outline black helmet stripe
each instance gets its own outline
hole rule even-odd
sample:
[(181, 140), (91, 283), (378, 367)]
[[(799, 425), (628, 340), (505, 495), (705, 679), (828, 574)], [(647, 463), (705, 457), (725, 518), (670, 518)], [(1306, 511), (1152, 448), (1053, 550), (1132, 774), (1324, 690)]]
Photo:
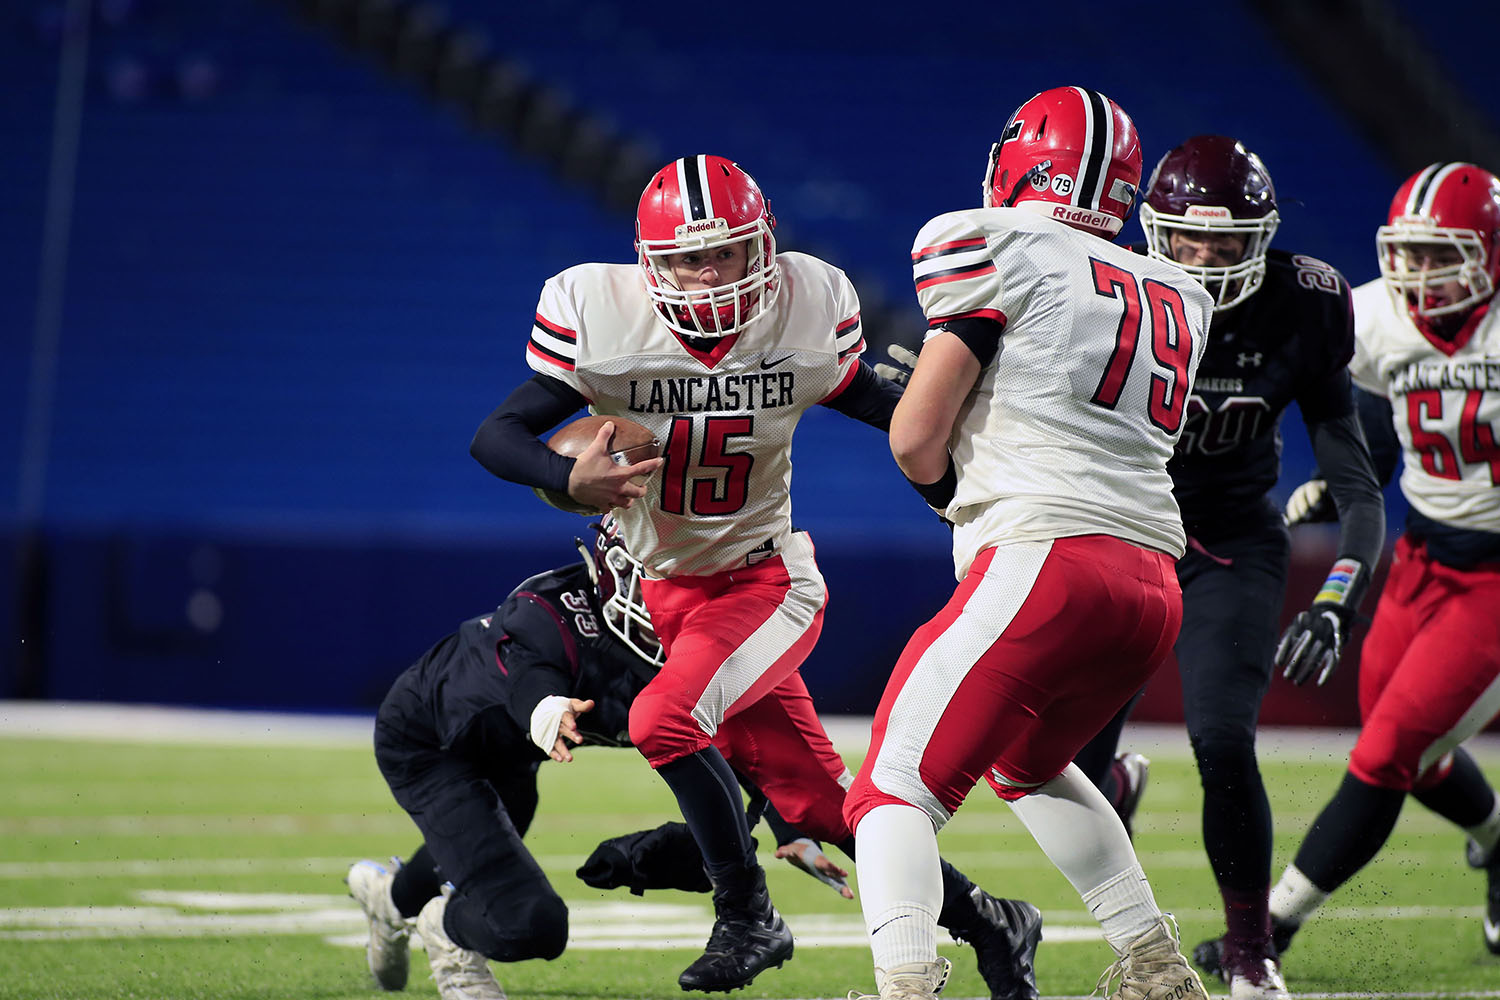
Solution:
[(1103, 186), (1103, 180), (1114, 144), (1113, 119), (1106, 99), (1099, 92), (1083, 88), (1074, 88), (1083, 99), (1085, 111), (1085, 143), (1086, 151), (1081, 168), (1082, 176), (1077, 179), (1071, 204), (1098, 210)]
[(1433, 201), (1447, 176), (1466, 164), (1454, 162), (1431, 164), (1422, 171), (1413, 187), (1405, 208), (1404, 215), (1427, 215), (1431, 213)]
[(685, 157), (677, 161), (677, 169), (680, 188), (684, 197), (685, 222), (713, 218), (713, 209), (707, 174), (707, 158), (702, 155), (692, 157)]

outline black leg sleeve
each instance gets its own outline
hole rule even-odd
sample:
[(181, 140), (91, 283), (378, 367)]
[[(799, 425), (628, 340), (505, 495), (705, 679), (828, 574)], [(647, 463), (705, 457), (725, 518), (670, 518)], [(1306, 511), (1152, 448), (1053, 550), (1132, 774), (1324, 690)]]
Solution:
[(759, 867), (755, 857), (740, 787), (733, 771), (717, 749), (712, 746), (663, 765), (657, 769), (676, 797), (684, 819), (705, 859), (705, 865), (715, 886), (735, 885), (753, 875)]
[(1405, 792), (1368, 785), (1347, 772), (1338, 791), (1313, 823), (1296, 855), (1295, 864), (1320, 890), (1331, 893), (1355, 874), (1380, 851), (1395, 826), (1405, 799)]

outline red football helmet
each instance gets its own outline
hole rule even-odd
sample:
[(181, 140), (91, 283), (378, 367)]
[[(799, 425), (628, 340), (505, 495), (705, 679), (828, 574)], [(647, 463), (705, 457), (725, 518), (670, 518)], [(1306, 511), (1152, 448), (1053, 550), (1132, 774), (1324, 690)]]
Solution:
[[(1490, 300), (1500, 280), (1500, 178), (1470, 163), (1433, 163), (1406, 180), (1397, 191), (1390, 208), (1387, 225), (1377, 229), (1377, 246), (1381, 273), (1398, 311), (1406, 310), (1418, 327), (1430, 332), (1461, 326), (1476, 308)], [(1457, 285), (1463, 294), (1453, 295), (1444, 287)]]
[[(1262, 285), (1266, 270), (1266, 251), (1279, 223), (1275, 190), (1270, 176), (1260, 158), (1235, 139), (1216, 135), (1201, 135), (1190, 138), (1163, 156), (1153, 171), (1140, 208), (1140, 219), (1151, 256), (1175, 263), (1215, 295), (1215, 311), (1225, 310), (1247, 299)], [(1239, 261), (1229, 266), (1193, 265), (1175, 260), (1170, 244), (1173, 231), (1199, 237), (1215, 234), (1243, 235), (1246, 245)]]
[[(721, 337), (735, 332), (771, 311), (779, 291), (779, 274), (773, 233), (775, 221), (767, 202), (753, 178), (734, 163), (720, 156), (701, 155), (681, 158), (661, 169), (649, 182), (639, 202), (636, 231), (636, 246), (647, 292), (667, 326), (681, 335), (693, 337)], [(676, 285), (667, 259), (669, 255), (704, 251), (741, 241), (747, 241), (747, 272), (742, 279), (716, 288), (686, 291)]]
[(655, 634), (641, 591), (645, 566), (629, 552), (619, 534), (617, 522), (612, 514), (607, 514), (591, 527), (597, 533), (592, 554), (583, 540), (574, 539), (595, 583), (606, 628), (628, 648), (649, 665), (658, 668), (664, 663), (664, 652)]
[(1025, 207), (1106, 239), (1115, 237), (1133, 208), (1142, 172), (1141, 150), (1133, 121), (1117, 104), (1098, 92), (1078, 87), (1063, 87), (1041, 92), (1020, 106), (1010, 117), (1000, 141), (993, 145), (983, 186), (985, 207)]

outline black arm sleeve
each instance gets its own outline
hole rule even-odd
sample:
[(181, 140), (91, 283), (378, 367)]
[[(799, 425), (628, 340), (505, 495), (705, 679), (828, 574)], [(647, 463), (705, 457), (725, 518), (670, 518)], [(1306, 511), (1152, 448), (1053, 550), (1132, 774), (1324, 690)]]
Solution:
[(1006, 325), (1001, 321), (984, 317), (963, 317), (944, 321), (940, 326), (959, 338), (970, 350), (979, 362), (982, 369), (990, 364), (998, 351), (1001, 337)]
[(522, 730), (529, 734), (531, 714), (543, 698), (569, 694), (577, 664), (571, 637), (566, 634), (556, 612), (537, 598), (513, 595), (497, 613), (495, 625), (504, 629), (506, 638), (499, 647), (498, 655), (509, 680), (509, 713)]
[(852, 380), (841, 393), (824, 403), (830, 408), (888, 433), (892, 414), (903, 390), (901, 386), (880, 376), (861, 359)]
[(1372, 570), (1378, 563), (1385, 541), (1385, 520), (1383, 500), (1370, 455), (1356, 414), (1350, 413), (1308, 425), (1308, 431), (1319, 468), (1330, 489), (1337, 510), (1340, 530), (1339, 556), (1356, 558)]
[(557, 379), (538, 374), (517, 387), (480, 425), (471, 442), (469, 454), (494, 475), (511, 482), (565, 493), (575, 460), (554, 453), (538, 437), (539, 433), (555, 426), (588, 403), (580, 393)]
[(1356, 407), (1373, 461), (1377, 482), (1383, 485), (1390, 482), (1400, 460), (1402, 448), (1394, 427), (1391, 403), (1385, 398), (1355, 387), (1354, 391)]

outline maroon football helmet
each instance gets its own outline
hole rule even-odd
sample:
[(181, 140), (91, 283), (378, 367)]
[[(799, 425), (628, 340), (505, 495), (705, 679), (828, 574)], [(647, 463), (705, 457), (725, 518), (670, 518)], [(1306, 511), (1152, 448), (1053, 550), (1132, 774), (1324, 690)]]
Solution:
[[(1397, 191), (1389, 211), (1388, 224), (1376, 231), (1381, 274), (1399, 312), (1407, 312), (1420, 329), (1442, 336), (1463, 327), (1481, 305), (1489, 302), (1500, 282), (1500, 178), (1470, 163), (1433, 163), (1406, 180)], [(1452, 295), (1443, 287), (1456, 285), (1462, 294)]]
[(658, 668), (664, 663), (664, 652), (656, 636), (641, 591), (645, 567), (626, 547), (613, 514), (607, 514), (591, 526), (596, 533), (595, 544), (592, 553), (583, 540), (575, 538), (575, 543), (587, 566), (596, 587), (606, 628), (627, 647), (649, 665)]
[(987, 207), (1020, 207), (1037, 212), (1084, 231), (1112, 240), (1133, 209), (1143, 165), (1134, 123), (1118, 104), (1096, 91), (1078, 87), (1060, 87), (1037, 94), (1017, 108), (1008, 121), (1000, 141), (993, 144), (983, 184), (983, 204)]
[[(1164, 155), (1153, 171), (1139, 212), (1150, 256), (1176, 263), (1215, 296), (1215, 311), (1225, 310), (1247, 299), (1263, 284), (1266, 268), (1266, 250), (1280, 222), (1273, 182), (1261, 159), (1236, 139), (1217, 135), (1198, 135), (1187, 140)], [(1246, 243), (1239, 262), (1226, 266), (1190, 265), (1175, 260), (1170, 245), (1173, 232), (1200, 237), (1219, 233), (1243, 236)]]
[[(637, 208), (636, 247), (648, 297), (652, 299), (663, 322), (678, 334), (691, 337), (721, 337), (734, 333), (770, 312), (780, 288), (774, 233), (775, 219), (755, 180), (736, 164), (721, 156), (701, 155), (681, 158), (659, 170), (645, 188)], [(674, 254), (705, 251), (741, 241), (747, 242), (747, 273), (742, 279), (720, 287), (689, 291), (677, 287), (667, 259)]]

